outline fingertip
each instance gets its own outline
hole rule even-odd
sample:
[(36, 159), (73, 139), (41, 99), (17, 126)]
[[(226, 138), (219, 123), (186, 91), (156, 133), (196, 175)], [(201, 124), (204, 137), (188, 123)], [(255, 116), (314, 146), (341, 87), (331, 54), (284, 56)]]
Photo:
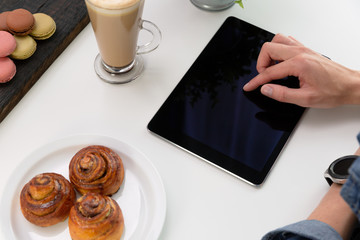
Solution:
[(263, 84), (264, 82), (261, 77), (261, 74), (259, 74), (256, 76), (244, 85), (243, 88), (244, 91), (252, 91), (254, 90)]
[(245, 91), (249, 91), (249, 83), (246, 83), (243, 87), (244, 92)]
[(252, 82), (252, 80), (250, 81), (243, 86), (243, 90), (246, 91), (254, 91), (252, 90), (256, 89), (257, 85), (256, 87), (256, 83)]
[(305, 102), (303, 100), (304, 96), (303, 95), (299, 90), (299, 89), (288, 88), (288, 87), (276, 84), (266, 84), (262, 86), (260, 90), (263, 95), (273, 99), (277, 101), (282, 102), (296, 104), (301, 106), (305, 106), (301, 103)]

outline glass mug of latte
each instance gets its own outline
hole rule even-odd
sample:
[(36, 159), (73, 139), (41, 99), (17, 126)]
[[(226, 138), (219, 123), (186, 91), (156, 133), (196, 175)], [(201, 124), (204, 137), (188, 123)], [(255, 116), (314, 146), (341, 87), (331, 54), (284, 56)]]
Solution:
[[(90, 19), (95, 35), (100, 53), (96, 57), (94, 65), (95, 70), (98, 76), (103, 80), (110, 83), (127, 83), (137, 78), (142, 72), (144, 64), (143, 58), (139, 55), (155, 50), (159, 45), (161, 38), (161, 33), (158, 27), (151, 22), (141, 19), (144, 6), (144, 0), (85, 0)], [(140, 30), (145, 30), (152, 34), (152, 40), (144, 45), (138, 46), (138, 36)]]

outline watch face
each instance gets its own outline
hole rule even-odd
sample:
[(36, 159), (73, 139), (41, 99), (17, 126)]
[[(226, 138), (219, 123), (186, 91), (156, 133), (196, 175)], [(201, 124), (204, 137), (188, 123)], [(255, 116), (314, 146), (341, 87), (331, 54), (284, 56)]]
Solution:
[(347, 179), (349, 175), (348, 170), (352, 164), (357, 158), (359, 156), (353, 155), (348, 155), (350, 156), (345, 156), (338, 159), (331, 164), (329, 168), (329, 173), (332, 177), (340, 179)]

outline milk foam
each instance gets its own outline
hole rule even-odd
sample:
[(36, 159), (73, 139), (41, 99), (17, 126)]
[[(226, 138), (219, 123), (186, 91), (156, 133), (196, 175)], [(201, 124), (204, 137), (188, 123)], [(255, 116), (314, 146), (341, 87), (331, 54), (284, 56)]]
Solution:
[(141, 0), (87, 0), (96, 6), (101, 8), (112, 9), (117, 9), (126, 8), (131, 6), (135, 4)]

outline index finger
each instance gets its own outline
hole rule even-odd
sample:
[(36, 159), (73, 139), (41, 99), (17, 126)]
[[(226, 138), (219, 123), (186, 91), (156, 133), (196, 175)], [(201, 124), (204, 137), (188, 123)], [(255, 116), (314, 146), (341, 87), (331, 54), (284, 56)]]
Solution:
[(255, 77), (248, 82), (243, 88), (244, 91), (251, 91), (262, 85), (270, 82), (273, 80), (281, 79), (290, 76), (298, 76), (299, 75), (295, 64), (290, 60), (288, 60), (269, 67), (260, 73)]

